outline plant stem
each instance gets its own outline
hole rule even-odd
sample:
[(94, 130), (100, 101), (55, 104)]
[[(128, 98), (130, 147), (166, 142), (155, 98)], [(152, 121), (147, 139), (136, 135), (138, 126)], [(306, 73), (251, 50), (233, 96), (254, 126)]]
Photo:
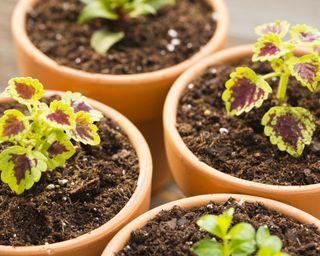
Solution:
[(286, 93), (288, 81), (290, 74), (290, 73), (285, 72), (284, 74), (283, 72), (280, 78), (279, 86), (278, 87), (277, 98), (282, 101), (285, 99), (286, 95)]
[(228, 240), (226, 236), (223, 237), (224, 249), (224, 256), (230, 256), (229, 248), (228, 244)]
[(273, 77), (280, 76), (280, 73), (278, 72), (272, 72), (274, 73), (270, 73), (262, 76), (263, 79), (266, 80)]

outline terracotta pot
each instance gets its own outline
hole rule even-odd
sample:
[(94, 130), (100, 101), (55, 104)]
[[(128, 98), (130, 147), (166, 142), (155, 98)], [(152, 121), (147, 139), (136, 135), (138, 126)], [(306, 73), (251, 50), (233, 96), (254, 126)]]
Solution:
[(78, 91), (89, 97), (100, 101), (118, 110), (136, 124), (144, 131), (151, 148), (153, 156), (158, 156), (154, 160), (154, 178), (157, 188), (167, 180), (171, 180), (164, 151), (163, 142), (157, 139), (158, 134), (154, 135), (155, 129), (162, 135), (161, 120), (161, 115), (164, 99), (170, 87), (176, 78), (189, 67), (210, 54), (223, 48), (226, 42), (228, 23), (228, 16), (227, 9), (223, 0), (207, 0), (219, 15), (219, 19), (216, 31), (211, 40), (196, 54), (191, 58), (179, 64), (158, 71), (140, 74), (128, 75), (115, 75), (95, 74), (82, 71), (59, 65), (53, 60), (48, 57), (34, 46), (26, 34), (26, 12), (39, 0), (20, 0), (15, 8), (12, 20), (12, 30), (13, 38), (16, 48), (18, 65), (22, 76), (27, 76), (36, 77), (46, 85), (46, 89)]
[[(96, 229), (90, 232), (73, 239), (48, 245), (19, 247), (0, 246), (0, 255), (9, 256), (45, 256), (49, 255), (60, 256), (100, 256), (108, 241), (113, 237), (116, 232), (133, 219), (149, 209), (151, 188), (152, 164), (151, 155), (147, 144), (142, 135), (130, 121), (118, 112), (107, 106), (94, 100), (89, 100), (90, 104), (96, 109), (100, 111), (106, 116), (112, 119), (127, 135), (137, 154), (140, 166), (136, 190), (130, 199), (121, 211), (108, 222)], [(8, 102), (12, 99), (0, 96), (0, 103)], [(63, 92), (51, 91), (47, 91), (46, 96), (57, 94), (61, 94)]]
[(192, 197), (175, 201), (169, 203), (151, 210), (140, 216), (131, 222), (122, 229), (117, 234), (110, 242), (104, 251), (102, 256), (113, 256), (123, 248), (130, 237), (132, 231), (136, 230), (143, 227), (149, 220), (153, 218), (159, 213), (163, 210), (169, 210), (173, 208), (173, 206), (179, 206), (183, 208), (188, 208), (199, 207), (205, 205), (211, 201), (218, 202), (225, 202), (231, 197), (235, 198), (237, 201), (244, 200), (250, 202), (262, 202), (268, 209), (277, 211), (281, 213), (286, 216), (296, 220), (304, 224), (315, 224), (320, 230), (320, 221), (312, 216), (298, 209), (288, 205), (272, 200), (263, 198), (244, 195), (228, 194), (217, 194), (213, 195), (205, 195)]
[(165, 103), (163, 116), (164, 120), (164, 128), (166, 151), (172, 173), (176, 182), (184, 194), (188, 196), (212, 193), (235, 193), (248, 194), (278, 200), (294, 206), (303, 210), (319, 218), (320, 218), (320, 204), (314, 202), (320, 202), (320, 184), (301, 186), (283, 186), (269, 185), (245, 180), (231, 176), (213, 168), (198, 159), (188, 148), (184, 143), (176, 128), (176, 122), (177, 108), (180, 98), (186, 87), (191, 81), (198, 77), (212, 65), (222, 63), (228, 63), (233, 62), (245, 57), (250, 57), (252, 54), (252, 45), (247, 45), (228, 49), (209, 57), (187, 71), (175, 82), (168, 95)]

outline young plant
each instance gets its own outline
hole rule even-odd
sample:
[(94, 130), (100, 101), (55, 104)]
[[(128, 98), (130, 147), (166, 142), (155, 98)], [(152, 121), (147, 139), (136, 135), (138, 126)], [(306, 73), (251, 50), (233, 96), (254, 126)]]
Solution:
[[(100, 18), (109, 20), (120, 23), (127, 23), (131, 19), (152, 14), (156, 14), (156, 12), (165, 6), (171, 4), (175, 4), (175, 0), (81, 0), (85, 5), (83, 9), (78, 18), (78, 23), (82, 24), (89, 21), (93, 19)], [(97, 53), (104, 54), (116, 43), (120, 41), (124, 38), (125, 34), (121, 31), (117, 32), (111, 32), (108, 28), (104, 28), (93, 33), (91, 40), (91, 45)]]
[(49, 106), (44, 103), (39, 101), (42, 97), (44, 93), (43, 86), (38, 80), (27, 77), (12, 78), (8, 83), (5, 94), (11, 97), (20, 104), (25, 106), (28, 111), (27, 115), (16, 109), (11, 109), (4, 111), (3, 115), (0, 119), (0, 143), (7, 142), (9, 146), (0, 153), (0, 164), (1, 180), (9, 186), (16, 194), (20, 194), (29, 189), (40, 180), (42, 172), (54, 169), (65, 164), (66, 160), (73, 156), (76, 150), (72, 142), (72, 140), (91, 145), (96, 145), (100, 143), (100, 138), (97, 132), (97, 128), (93, 122), (101, 119), (102, 115), (99, 111), (93, 109), (87, 101), (85, 97), (78, 93), (67, 92), (61, 99), (52, 101)]
[(254, 253), (258, 256), (289, 256), (288, 254), (281, 252), (282, 244), (281, 240), (276, 236), (270, 235), (269, 229), (265, 226), (262, 226), (256, 231), (252, 225), (242, 222), (231, 227), (234, 211), (233, 207), (220, 215), (206, 215), (201, 217), (197, 222), (198, 226), (202, 229), (210, 233), (222, 242), (220, 242), (215, 239), (207, 239), (201, 240), (195, 244), (191, 250), (194, 253), (199, 256), (250, 256)]
[[(286, 104), (286, 94), (288, 82), (290, 77), (294, 78), (310, 91), (314, 92), (318, 89), (320, 80), (320, 58), (317, 52), (320, 44), (320, 34), (317, 29), (304, 25), (298, 25), (294, 26), (290, 29), (289, 23), (285, 21), (275, 21), (277, 22), (262, 25), (256, 28), (257, 34), (261, 36), (254, 48), (252, 61), (270, 62), (274, 72), (264, 75), (258, 75), (251, 69), (247, 67), (239, 67), (230, 75), (231, 79), (226, 84), (226, 89), (223, 94), (222, 98), (226, 105), (226, 109), (229, 115), (239, 115), (251, 111), (254, 107), (259, 108), (272, 92), (272, 89), (266, 80), (275, 77), (280, 77), (277, 92), (278, 106), (272, 107), (264, 116), (261, 123), (265, 127), (264, 130), (265, 135), (270, 137), (271, 144), (278, 146), (279, 150), (286, 151), (294, 157), (300, 157), (306, 145), (310, 145), (315, 128), (315, 119), (311, 113), (306, 109), (301, 107), (291, 107)], [(307, 48), (308, 53), (302, 56), (295, 56), (294, 52), (297, 46)], [(283, 38), (290, 32), (290, 39), (286, 42)]]

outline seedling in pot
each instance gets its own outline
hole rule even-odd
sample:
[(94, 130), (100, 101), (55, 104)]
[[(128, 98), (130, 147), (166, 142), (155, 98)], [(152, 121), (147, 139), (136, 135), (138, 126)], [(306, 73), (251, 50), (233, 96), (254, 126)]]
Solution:
[[(261, 36), (254, 48), (252, 60), (262, 62), (269, 61), (274, 72), (264, 75), (258, 75), (251, 69), (247, 67), (239, 67), (230, 75), (231, 79), (226, 84), (226, 89), (223, 94), (222, 98), (226, 105), (226, 109), (229, 115), (234, 116), (238, 116), (246, 112), (251, 111), (254, 107), (259, 108), (273, 91), (267, 80), (276, 77), (280, 77), (277, 92), (278, 106), (272, 107), (263, 117), (261, 122), (264, 127), (264, 131), (265, 135), (270, 137), (270, 141), (273, 145), (277, 145), (280, 151), (286, 151), (294, 157), (300, 157), (305, 147), (311, 143), (313, 134), (316, 128), (314, 116), (307, 109), (300, 107), (291, 107), (286, 104), (286, 93), (289, 79), (292, 77), (299, 81), (302, 86), (306, 87), (309, 91), (314, 92), (318, 89), (320, 80), (320, 58), (317, 52), (320, 44), (320, 34), (317, 29), (304, 25), (297, 25), (290, 28), (289, 22), (283, 21), (275, 21), (277, 22), (262, 25), (256, 28), (257, 34)], [(305, 47), (308, 53), (302, 56), (296, 57), (294, 52), (297, 47)], [(284, 41), (284, 37), (289, 33), (291, 38), (287, 41)]]
[(48, 105), (40, 101), (44, 93), (43, 86), (38, 80), (27, 77), (12, 78), (8, 83), (5, 94), (27, 108), (27, 115), (16, 109), (12, 109), (6, 110), (0, 120), (0, 144), (5, 142), (9, 145), (0, 154), (0, 164), (1, 180), (9, 185), (9, 187), (19, 195), (32, 187), (34, 183), (39, 181), (42, 173), (64, 165), (67, 160), (75, 154), (76, 150), (72, 142), (73, 140), (84, 144), (97, 145), (100, 143), (100, 138), (97, 132), (97, 128), (93, 121), (99, 121), (103, 115), (98, 111), (93, 109), (87, 101), (85, 97), (78, 93), (74, 93), (68, 92), (64, 94), (61, 100), (54, 100)]
[(199, 256), (249, 256), (253, 255), (262, 256), (289, 256), (288, 254), (281, 252), (282, 242), (279, 237), (270, 235), (269, 229), (265, 226), (259, 227), (257, 231), (255, 229), (251, 224), (243, 222), (237, 224), (231, 227), (234, 213), (234, 209), (232, 208), (219, 215), (206, 215), (201, 217), (197, 222), (199, 227), (215, 236), (215, 238), (201, 240), (194, 245), (192, 249), (192, 252)]
[[(153, 16), (159, 10), (165, 6), (175, 4), (175, 0), (81, 0), (85, 5), (83, 9), (78, 18), (78, 23), (82, 24), (91, 20), (99, 18), (108, 20), (113, 21), (119, 23), (127, 23), (131, 19), (152, 14)], [(106, 27), (94, 32), (91, 39), (91, 45), (97, 53), (104, 54), (115, 44), (123, 39), (125, 35), (123, 31), (114, 32)]]

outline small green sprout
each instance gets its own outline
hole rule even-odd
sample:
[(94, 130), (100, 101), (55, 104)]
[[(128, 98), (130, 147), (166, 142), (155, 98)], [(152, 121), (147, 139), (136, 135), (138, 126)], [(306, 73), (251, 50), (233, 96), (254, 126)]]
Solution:
[[(282, 242), (279, 237), (270, 235), (269, 229), (265, 226), (258, 227), (257, 233), (252, 225), (244, 222), (239, 223), (231, 227), (234, 213), (234, 209), (232, 208), (219, 215), (203, 215), (197, 222), (198, 226), (203, 230), (204, 230), (215, 236), (215, 238), (201, 240), (194, 245), (191, 250), (194, 253), (198, 256), (249, 256), (254, 254), (258, 256), (289, 256), (288, 254), (281, 252), (282, 246)], [(221, 242), (217, 241), (216, 238), (220, 240)]]
[(20, 194), (32, 187), (34, 183), (39, 181), (42, 173), (64, 165), (66, 161), (73, 156), (76, 150), (72, 140), (91, 145), (98, 145), (100, 142), (100, 138), (97, 132), (97, 128), (93, 122), (102, 119), (102, 114), (98, 111), (93, 109), (87, 101), (85, 97), (78, 93), (73, 93), (69, 92), (65, 93), (61, 100), (55, 100), (50, 103), (50, 106), (40, 101), (44, 93), (43, 86), (38, 80), (28, 77), (12, 78), (8, 83), (8, 86), (5, 91), (6, 95), (12, 98), (29, 110), (27, 116), (18, 110), (14, 109), (6, 110), (0, 120), (0, 143), (7, 142), (9, 146), (0, 153), (0, 164), (1, 180), (8, 185), (16, 194)]
[[(258, 75), (251, 69), (247, 67), (238, 67), (230, 76), (230, 80), (226, 82), (226, 89), (221, 97), (225, 103), (227, 112), (231, 116), (238, 116), (255, 108), (259, 108), (272, 92), (272, 89), (266, 80), (271, 78), (280, 77), (277, 93), (277, 97), (279, 105), (271, 108), (264, 116), (261, 123), (264, 127), (264, 131), (265, 135), (270, 137), (270, 141), (273, 145), (277, 145), (279, 150), (288, 152), (291, 156), (296, 157), (301, 156), (306, 145), (311, 143), (313, 134), (316, 129), (314, 116), (308, 110), (301, 107), (291, 107), (286, 104), (286, 94), (288, 82), (290, 77), (294, 77), (303, 86), (314, 93), (318, 88), (320, 83), (320, 59), (319, 55), (320, 39), (320, 32), (316, 29), (306, 25), (297, 25), (290, 28), (290, 24), (285, 21), (277, 21), (256, 27), (256, 33), (261, 36), (254, 48), (252, 61), (269, 61), (274, 72), (264, 75)], [(307, 49), (309, 53), (302, 56), (296, 57), (294, 52), (297, 47), (303, 47)], [(289, 33), (291, 38), (287, 41), (284, 41), (284, 37)]]
[[(157, 12), (159, 10), (165, 6), (175, 4), (175, 0), (81, 0), (85, 5), (83, 9), (78, 18), (78, 23), (82, 24), (91, 20), (99, 18), (121, 23), (127, 23), (131, 19), (137, 18), (142, 16), (151, 15), (149, 14), (155, 15)], [(103, 28), (93, 33), (91, 40), (91, 45), (97, 53), (104, 54), (115, 44), (123, 39), (125, 35), (123, 31), (115, 32), (111, 31), (107, 28)]]

